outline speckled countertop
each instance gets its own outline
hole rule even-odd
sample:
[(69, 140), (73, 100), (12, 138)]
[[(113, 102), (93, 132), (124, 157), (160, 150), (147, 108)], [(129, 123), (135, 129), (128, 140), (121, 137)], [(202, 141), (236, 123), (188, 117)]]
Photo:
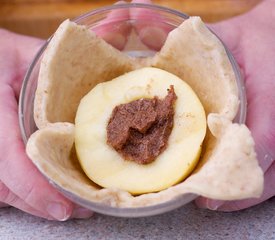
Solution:
[(176, 239), (223, 239), (227, 240), (236, 239), (245, 240), (249, 239), (266, 240), (275, 239), (275, 197), (264, 203), (246, 210), (232, 213), (224, 213), (211, 211), (197, 208), (193, 203), (191, 203), (171, 212), (157, 216), (133, 219), (125, 218), (117, 218), (96, 214), (91, 218), (87, 220), (72, 220), (65, 222), (59, 222), (49, 221), (31, 216), (15, 209), (11, 208), (0, 209), (0, 239), (5, 240), (16, 239), (20, 240), (53, 239), (63, 240), (88, 239), (146, 239), (150, 240), (157, 239), (167, 239), (171, 240)]

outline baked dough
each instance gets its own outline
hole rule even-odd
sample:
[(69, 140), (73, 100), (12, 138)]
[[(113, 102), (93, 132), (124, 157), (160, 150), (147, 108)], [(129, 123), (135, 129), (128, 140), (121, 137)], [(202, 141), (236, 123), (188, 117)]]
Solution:
[[(190, 17), (168, 35), (166, 42), (158, 55), (149, 61), (139, 62), (122, 54), (97, 37), (86, 28), (67, 21), (63, 22), (50, 42), (42, 62), (41, 66), (35, 103), (35, 117), (37, 125), (40, 129), (31, 136), (27, 144), (27, 154), (44, 175), (57, 185), (67, 191), (88, 201), (103, 203), (113, 206), (124, 207), (134, 207), (149, 206), (168, 201), (183, 194), (192, 193), (215, 199), (228, 200), (234, 200), (261, 196), (263, 189), (263, 173), (258, 164), (254, 148), (254, 142), (250, 132), (245, 125), (232, 123), (238, 108), (238, 99), (236, 81), (230, 62), (222, 44), (207, 28), (198, 17)], [(88, 179), (78, 166), (74, 151), (74, 116), (80, 100), (98, 82), (107, 81), (126, 72), (143, 66), (153, 61), (153, 66), (170, 72), (185, 80), (193, 88), (200, 99), (206, 111), (208, 124), (208, 130), (200, 163), (190, 177), (184, 181), (163, 191), (133, 196), (126, 191), (110, 188), (101, 188)]]

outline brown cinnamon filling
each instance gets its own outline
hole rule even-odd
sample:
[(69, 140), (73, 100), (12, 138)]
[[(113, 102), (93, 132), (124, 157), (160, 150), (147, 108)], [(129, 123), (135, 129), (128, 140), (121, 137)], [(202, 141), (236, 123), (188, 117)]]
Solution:
[(141, 164), (147, 164), (153, 162), (157, 156), (158, 156), (166, 149), (169, 136), (170, 136), (173, 127), (174, 109), (174, 104), (177, 98), (173, 87), (171, 85), (167, 95), (164, 99), (160, 99), (156, 96), (152, 99), (140, 99), (124, 104), (119, 105), (114, 108), (110, 119), (107, 126), (107, 143), (115, 149), (126, 160), (131, 160)]

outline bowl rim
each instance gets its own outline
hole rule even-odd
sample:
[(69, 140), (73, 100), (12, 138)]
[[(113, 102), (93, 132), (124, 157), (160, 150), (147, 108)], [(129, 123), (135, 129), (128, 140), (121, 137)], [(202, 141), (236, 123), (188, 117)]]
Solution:
[[(124, 208), (107, 205), (97, 202), (92, 202), (82, 198), (79, 196), (63, 188), (49, 178), (39, 170), (41, 173), (49, 182), (52, 185), (72, 201), (96, 212), (111, 216), (122, 217), (140, 217), (151, 216), (163, 213), (180, 207), (192, 201), (198, 197), (198, 195), (191, 193), (183, 194), (165, 202), (143, 207)], [(156, 10), (174, 15), (184, 20), (188, 19), (189, 15), (176, 10), (161, 6), (141, 3), (127, 3), (123, 4), (119, 4), (107, 6), (92, 10), (77, 17), (71, 20), (78, 23), (92, 16), (116, 9), (143, 8), (142, 9)], [(42, 46), (36, 54), (31, 63), (24, 77), (20, 93), (18, 110), (20, 131), (24, 143), (27, 143), (28, 139), (25, 127), (25, 121), (24, 117), (25, 107), (24, 101), (26, 96), (26, 90), (31, 76), (35, 67), (47, 46), (51, 40), (52, 35)], [(232, 54), (219, 37), (210, 28), (210, 30), (221, 42), (224, 46), (234, 72), (238, 89), (240, 103), (239, 108), (239, 119), (238, 123), (244, 123), (246, 118), (246, 98), (243, 79), (238, 65)]]
[(189, 15), (173, 9), (159, 5), (155, 4), (137, 3), (121, 3), (123, 4), (118, 4), (110, 5), (98, 8), (87, 12), (79, 16), (72, 19), (72, 21), (76, 22), (77, 23), (86, 18), (94, 15), (102, 13), (107, 11), (119, 9), (138, 8), (142, 8), (152, 10), (158, 10), (172, 14), (178, 16), (182, 18), (187, 19), (190, 17)]

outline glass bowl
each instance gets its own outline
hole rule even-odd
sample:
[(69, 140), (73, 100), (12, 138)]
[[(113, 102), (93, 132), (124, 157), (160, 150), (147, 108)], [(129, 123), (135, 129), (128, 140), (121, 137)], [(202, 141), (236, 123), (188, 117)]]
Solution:
[[(106, 19), (108, 16), (108, 21), (109, 31), (120, 28), (124, 23), (135, 24), (139, 24), (152, 26), (155, 20), (156, 26), (168, 29), (167, 33), (178, 26), (190, 16), (171, 9), (155, 5), (141, 4), (118, 4), (94, 10), (83, 15), (73, 20), (75, 22), (82, 25), (86, 25), (90, 29), (100, 31), (100, 27), (106, 27)], [(146, 207), (130, 208), (121, 208), (109, 206), (94, 202), (88, 201), (62, 188), (50, 179), (47, 180), (66, 196), (74, 202), (96, 212), (108, 215), (124, 217), (137, 217), (150, 216), (166, 212), (175, 209), (188, 203), (193, 200), (198, 196), (194, 194), (185, 194), (167, 202)], [(33, 104), (37, 83), (41, 59), (46, 48), (51, 39), (49, 38), (36, 55), (27, 72), (23, 82), (19, 102), (19, 120), (23, 141), (26, 143), (31, 134), (37, 130), (34, 120), (33, 113)], [(234, 71), (239, 92), (239, 96), (240, 104), (238, 114), (236, 115), (235, 122), (244, 123), (246, 118), (246, 98), (244, 84), (237, 64), (229, 50), (225, 47)], [(136, 43), (127, 47), (126, 53), (138, 57), (144, 57), (156, 53), (139, 45), (143, 44), (137, 38), (130, 40)], [(129, 10), (137, 12), (142, 9), (143, 11), (143, 20), (128, 15), (123, 17), (119, 13), (124, 10)], [(111, 11), (116, 17), (109, 18)], [(159, 16), (162, 18), (151, 18), (153, 12), (154, 16)], [(152, 40), (155, 36), (155, 30), (152, 34)]]

